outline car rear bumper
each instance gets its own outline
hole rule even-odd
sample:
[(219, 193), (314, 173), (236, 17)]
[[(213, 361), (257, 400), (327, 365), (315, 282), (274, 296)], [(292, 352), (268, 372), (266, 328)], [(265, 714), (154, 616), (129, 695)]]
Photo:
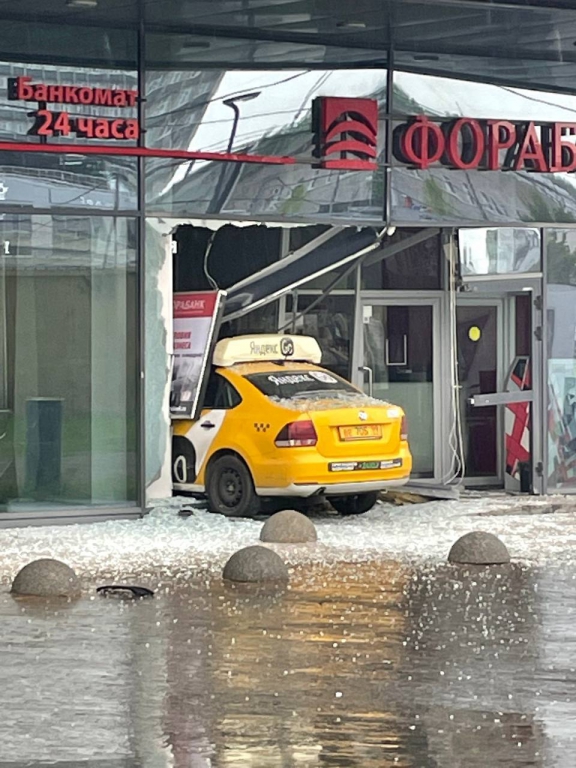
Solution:
[(390, 480), (382, 480), (330, 483), (292, 483), (282, 488), (274, 488), (268, 487), (255, 489), (258, 496), (283, 496), (310, 497), (315, 495), (330, 496), (350, 495), (378, 491), (405, 485), (409, 479), (409, 475), (404, 477)]

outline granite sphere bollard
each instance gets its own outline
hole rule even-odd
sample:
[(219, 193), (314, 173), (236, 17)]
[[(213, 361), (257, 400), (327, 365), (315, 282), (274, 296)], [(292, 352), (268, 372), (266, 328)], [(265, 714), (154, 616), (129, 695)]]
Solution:
[(11, 589), (12, 594), (19, 596), (48, 597), (66, 597), (71, 598), (79, 596), (81, 591), (79, 581), (74, 570), (64, 563), (54, 559), (44, 558), (33, 561), (22, 568), (15, 577)]
[(294, 510), (284, 510), (274, 514), (266, 521), (261, 530), (260, 536), (260, 540), (264, 542), (275, 543), (308, 543), (317, 541), (317, 534), (316, 529), (313, 523), (306, 515)]
[(493, 534), (481, 531), (475, 531), (464, 535), (455, 542), (449, 552), (448, 561), (455, 564), (472, 565), (493, 565), (510, 563), (510, 556), (507, 548), (500, 539)]
[(227, 562), (223, 571), (223, 578), (228, 581), (249, 583), (268, 582), (288, 582), (288, 570), (282, 558), (275, 552), (262, 546), (254, 545), (242, 549), (233, 554)]

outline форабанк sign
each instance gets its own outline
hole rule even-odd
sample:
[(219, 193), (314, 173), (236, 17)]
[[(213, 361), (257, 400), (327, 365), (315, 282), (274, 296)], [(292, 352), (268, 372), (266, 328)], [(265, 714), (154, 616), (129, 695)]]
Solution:
[(484, 120), (464, 117), (450, 120), (433, 119), (421, 114), (395, 127), (393, 135), (393, 153), (395, 158), (405, 165), (422, 170), (438, 165), (458, 170), (525, 171), (548, 173), (564, 173), (576, 171), (576, 122), (537, 123), (533, 121), (525, 122), (515, 122), (504, 120)]

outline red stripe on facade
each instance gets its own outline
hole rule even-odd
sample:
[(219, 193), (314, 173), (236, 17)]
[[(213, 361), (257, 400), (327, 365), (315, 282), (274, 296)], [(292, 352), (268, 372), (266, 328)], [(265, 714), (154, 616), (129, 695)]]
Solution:
[(278, 156), (243, 154), (156, 149), (132, 146), (85, 145), (71, 144), (39, 144), (23, 142), (0, 142), (0, 151), (33, 152), (63, 154), (125, 156), (160, 158), (172, 159), (213, 161), (281, 165), (310, 164), (310, 160), (304, 160), (300, 161), (291, 156)]

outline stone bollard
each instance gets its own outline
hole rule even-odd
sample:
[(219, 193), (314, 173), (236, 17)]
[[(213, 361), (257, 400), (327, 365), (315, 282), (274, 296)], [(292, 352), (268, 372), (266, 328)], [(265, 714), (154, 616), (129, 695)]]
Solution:
[(280, 556), (271, 550), (258, 545), (254, 545), (241, 549), (231, 556), (223, 569), (223, 578), (229, 581), (254, 583), (276, 581), (288, 581), (288, 569)]
[(54, 597), (66, 597), (71, 598), (80, 596), (80, 584), (74, 570), (64, 563), (55, 559), (43, 558), (29, 563), (20, 570), (13, 581), (11, 590), (12, 594), (19, 596)]
[(448, 556), (448, 561), (455, 564), (472, 565), (493, 565), (510, 563), (510, 555), (505, 545), (494, 535), (487, 532), (475, 531), (464, 535), (453, 544)]
[(285, 510), (272, 515), (265, 523), (260, 534), (260, 540), (264, 542), (275, 543), (305, 543), (317, 541), (317, 534), (315, 526), (309, 518), (300, 512), (292, 510)]

